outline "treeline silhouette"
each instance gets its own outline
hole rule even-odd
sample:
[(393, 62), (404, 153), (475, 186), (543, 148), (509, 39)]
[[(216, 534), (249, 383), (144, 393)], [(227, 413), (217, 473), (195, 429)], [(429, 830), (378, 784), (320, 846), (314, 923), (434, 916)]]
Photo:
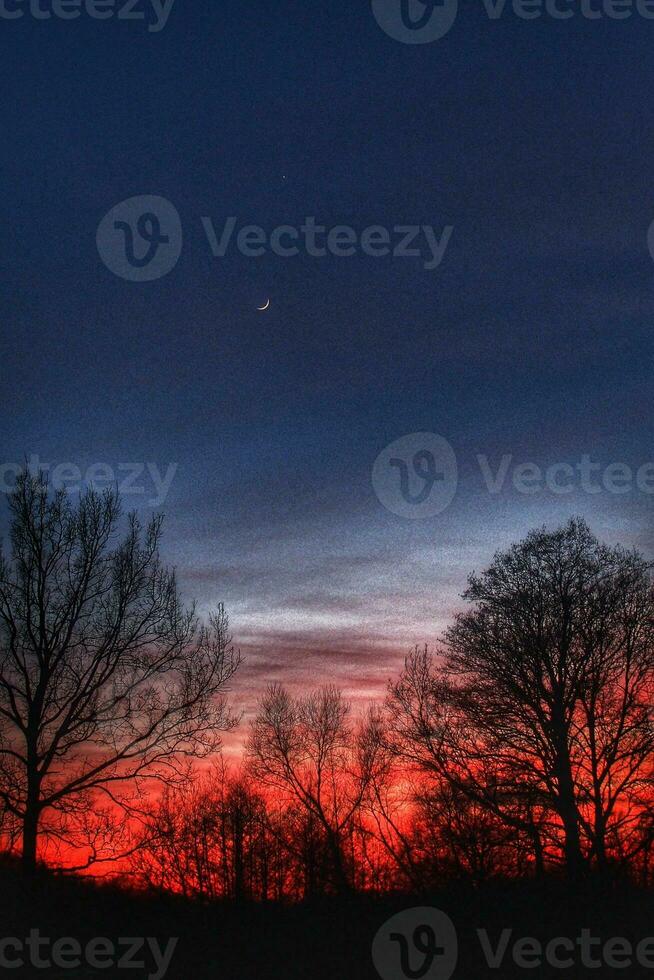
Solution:
[(152, 815), (140, 860), (146, 881), (206, 896), (295, 898), (351, 890), (425, 890), (463, 876), (479, 883), (499, 877), (541, 877), (549, 873), (577, 881), (590, 874), (650, 884), (654, 833), (652, 802), (654, 750), (652, 699), (654, 676), (654, 601), (650, 565), (637, 553), (601, 545), (582, 521), (573, 521), (553, 533), (538, 531), (495, 559), (485, 573), (471, 576), (465, 597), (471, 608), (457, 617), (437, 654), (415, 648), (398, 679), (390, 682), (386, 703), (353, 721), (350, 707), (333, 687), (295, 699), (278, 685), (268, 689), (251, 728), (243, 771), (235, 777), (205, 778), (200, 785), (167, 794)]
[(559, 877), (576, 884), (595, 878), (650, 886), (654, 853), (653, 784), (654, 596), (650, 564), (637, 552), (601, 544), (581, 519), (554, 531), (536, 530), (469, 579), (464, 610), (433, 649), (415, 648), (399, 676), (389, 681), (386, 700), (358, 717), (337, 689), (330, 686), (296, 698), (280, 685), (271, 686), (257, 706), (241, 765), (230, 770), (219, 758), (220, 734), (237, 723), (226, 702), (229, 682), (240, 662), (221, 606), (205, 625), (180, 602), (175, 575), (159, 560), (160, 517), (144, 529), (133, 514), (116, 544), (121, 512), (117, 494), (87, 491), (75, 505), (65, 492), (50, 493), (45, 477), (24, 473), (11, 497), (10, 552), (0, 559), (0, 802), (6, 851), (21, 854), (24, 872), (33, 876), (41, 860), (68, 870), (116, 866), (131, 883), (196, 899), (273, 902), (367, 893), (424, 892), (462, 879), (477, 886), (499, 879)]

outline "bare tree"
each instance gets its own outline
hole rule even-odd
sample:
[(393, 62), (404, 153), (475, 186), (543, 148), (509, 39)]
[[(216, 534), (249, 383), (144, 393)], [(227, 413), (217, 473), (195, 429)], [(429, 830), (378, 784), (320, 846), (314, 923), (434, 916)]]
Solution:
[[(412, 776), (411, 801), (418, 804), (416, 828), (426, 824), (436, 811), (430, 801), (448, 799), (466, 809), (485, 811), (491, 820), (498, 820), (512, 832), (516, 846), (523, 850), (523, 840), (531, 844), (533, 864), (537, 873), (543, 870), (543, 848), (539, 799), (528, 773), (516, 770), (510, 760), (502, 759), (489, 751), (489, 744), (460, 705), (460, 692), (444, 672), (442, 658), (435, 658), (426, 647), (414, 649), (407, 658), (401, 676), (389, 685), (387, 704), (387, 732), (391, 750), (407, 769), (405, 778)], [(406, 850), (420, 876), (425, 876), (415, 835), (407, 837)], [(443, 823), (431, 826), (431, 836), (438, 835), (440, 840), (433, 843), (444, 856)]]
[(206, 627), (200, 624), (193, 608), (185, 609), (180, 602), (175, 574), (162, 565), (158, 552), (163, 518), (154, 518), (144, 530), (132, 513), (123, 540), (115, 541), (121, 512), (118, 494), (86, 491), (75, 506), (64, 490), (51, 494), (44, 475), (34, 479), (24, 472), (10, 498), (11, 528), (10, 555), (0, 555), (0, 800), (21, 828), (23, 863), (28, 873), (36, 868), (38, 837), (49, 832), (75, 845), (75, 831), (104, 798), (109, 809), (134, 807), (150, 779), (173, 781), (181, 777), (180, 758), (211, 753), (219, 743), (219, 731), (233, 724), (224, 700), (224, 691), (240, 660), (230, 642), (226, 612), (219, 606)]
[(345, 851), (345, 843), (374, 773), (380, 747), (374, 717), (355, 730), (349, 722), (350, 708), (336, 688), (328, 687), (302, 698), (294, 699), (280, 685), (273, 685), (261, 700), (258, 714), (251, 727), (248, 750), (252, 771), (263, 783), (282, 793), (313, 818), (323, 833), (332, 861), (335, 887), (340, 891), (350, 890), (351, 882)]
[(608, 866), (610, 851), (628, 863), (633, 849), (638, 849), (643, 814), (649, 809), (648, 796), (654, 774), (654, 714), (652, 707), (654, 676), (654, 600), (649, 566), (639, 555), (618, 549), (603, 549), (599, 556), (598, 581), (587, 597), (587, 608), (579, 624), (579, 648), (586, 664), (579, 694), (578, 724), (574, 734), (579, 745), (580, 765), (579, 781), (589, 800), (589, 806), (581, 810), (582, 827), (590, 842), (592, 855), (602, 871)]
[(181, 785), (168, 788), (148, 813), (142, 844), (135, 854), (132, 866), (139, 879), (149, 886), (178, 892), (186, 896), (212, 900), (268, 899), (274, 843), (263, 797), (252, 788), (242, 776), (231, 776), (222, 763), (201, 777), (190, 773), (188, 781)]
[(390, 689), (389, 706), (400, 753), (424, 770), (447, 778), (474, 801), (481, 802), (531, 839), (541, 867), (543, 842), (558, 840), (557, 826), (562, 828), (564, 861), (570, 877), (579, 877), (589, 862), (606, 865), (607, 842), (627, 825), (639, 826), (645, 784), (650, 779), (654, 736), (650, 698), (654, 673), (654, 605), (649, 567), (639, 555), (601, 545), (582, 521), (572, 521), (556, 532), (538, 531), (496, 558), (484, 574), (471, 576), (465, 598), (475, 605), (447, 631), (443, 668), (417, 652), (408, 660), (403, 677)]

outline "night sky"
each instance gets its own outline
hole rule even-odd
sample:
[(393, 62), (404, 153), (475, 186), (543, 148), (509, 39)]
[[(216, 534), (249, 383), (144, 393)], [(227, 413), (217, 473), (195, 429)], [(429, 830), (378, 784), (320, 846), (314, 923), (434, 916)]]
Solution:
[[(624, 462), (635, 470), (654, 459), (652, 384), (654, 265), (646, 240), (654, 214), (654, 19), (520, 19), (510, 10), (491, 21), (480, 3), (466, 2), (449, 34), (434, 43), (408, 46), (385, 34), (367, 3), (177, 1), (163, 30), (153, 33), (141, 21), (0, 19), (2, 99), (2, 292), (3, 465), (37, 455), (42, 462), (88, 467), (95, 463), (177, 465), (165, 503), (164, 557), (178, 567), (182, 591), (204, 610), (223, 599), (246, 660), (236, 687), (243, 707), (272, 679), (300, 688), (333, 680), (358, 699), (379, 695), (411, 644), (435, 641), (460, 602), (467, 574), (535, 526), (583, 514), (600, 537), (653, 551), (652, 495), (632, 484), (625, 493), (588, 491), (518, 493), (509, 475), (500, 493), (489, 493), (476, 456), (485, 455), (494, 472), (506, 453), (513, 464), (577, 464), (585, 454), (603, 467)], [(425, 257), (245, 256), (233, 246), (222, 259), (213, 257), (201, 221), (208, 215), (219, 231), (230, 215), (242, 225), (300, 226), (309, 215), (326, 227), (454, 226), (439, 268), (425, 270)], [(115, 276), (99, 257), (95, 232), (112, 207), (136, 195), (161, 195), (180, 212), (184, 238), (182, 256), (170, 273), (154, 282), (130, 282)], [(370, 476), (377, 455), (395, 439), (425, 431), (447, 439), (458, 460), (459, 487), (449, 508), (422, 520), (401, 516), (381, 506)], [(150, 513), (153, 484), (144, 476), (138, 481), (148, 492), (125, 497), (126, 505)]]

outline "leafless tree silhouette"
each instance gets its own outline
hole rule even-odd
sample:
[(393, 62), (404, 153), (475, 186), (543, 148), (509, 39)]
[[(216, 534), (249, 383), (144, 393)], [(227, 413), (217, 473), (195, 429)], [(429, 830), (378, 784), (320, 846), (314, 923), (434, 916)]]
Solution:
[[(233, 724), (224, 699), (225, 688), (240, 661), (230, 642), (226, 612), (219, 606), (206, 627), (200, 624), (193, 609), (181, 605), (174, 573), (163, 566), (158, 553), (162, 524), (159, 516), (143, 529), (135, 515), (128, 516), (125, 538), (115, 541), (121, 513), (119, 497), (114, 492), (83, 494), (75, 506), (65, 491), (49, 493), (46, 477), (33, 478), (24, 472), (10, 498), (11, 526), (10, 555), (0, 557), (0, 800), (21, 829), (23, 862), (27, 872), (36, 868), (38, 835), (48, 833), (71, 844), (94, 813), (101, 817), (104, 799), (106, 821), (115, 823), (117, 806), (130, 811), (153, 778), (171, 782), (182, 777), (179, 758), (209, 754), (219, 746), (219, 731)], [(100, 856), (91, 848), (83, 864)]]
[(564, 861), (570, 877), (578, 878), (592, 861), (605, 870), (608, 847), (633, 831), (635, 849), (645, 807), (645, 788), (651, 785), (654, 738), (651, 697), (654, 674), (654, 600), (649, 566), (638, 554), (601, 545), (582, 521), (574, 520), (555, 532), (536, 531), (505, 553), (497, 555), (487, 572), (471, 576), (465, 597), (475, 608), (460, 615), (447, 633), (441, 664), (423, 651), (414, 651), (401, 678), (390, 688), (389, 709), (398, 753), (425, 773), (449, 780), (452, 786), (488, 808), (532, 841), (536, 860), (542, 864), (544, 846), (557, 841), (562, 827)]
[(328, 687), (301, 698), (293, 699), (282, 686), (273, 685), (261, 700), (258, 714), (252, 725), (248, 746), (248, 753), (252, 771), (264, 784), (285, 795), (314, 819), (322, 831), (332, 859), (335, 886), (340, 892), (351, 888), (344, 845), (372, 778), (377, 764), (380, 743), (374, 716), (354, 732), (349, 721), (350, 708), (336, 688)]

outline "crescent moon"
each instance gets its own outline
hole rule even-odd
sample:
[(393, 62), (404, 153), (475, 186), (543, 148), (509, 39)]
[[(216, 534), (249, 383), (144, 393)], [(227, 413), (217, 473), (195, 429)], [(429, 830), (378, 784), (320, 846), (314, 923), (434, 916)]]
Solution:
[(270, 298), (269, 298), (264, 306), (256, 308), (260, 311), (264, 311), (268, 309), (270, 305)]

